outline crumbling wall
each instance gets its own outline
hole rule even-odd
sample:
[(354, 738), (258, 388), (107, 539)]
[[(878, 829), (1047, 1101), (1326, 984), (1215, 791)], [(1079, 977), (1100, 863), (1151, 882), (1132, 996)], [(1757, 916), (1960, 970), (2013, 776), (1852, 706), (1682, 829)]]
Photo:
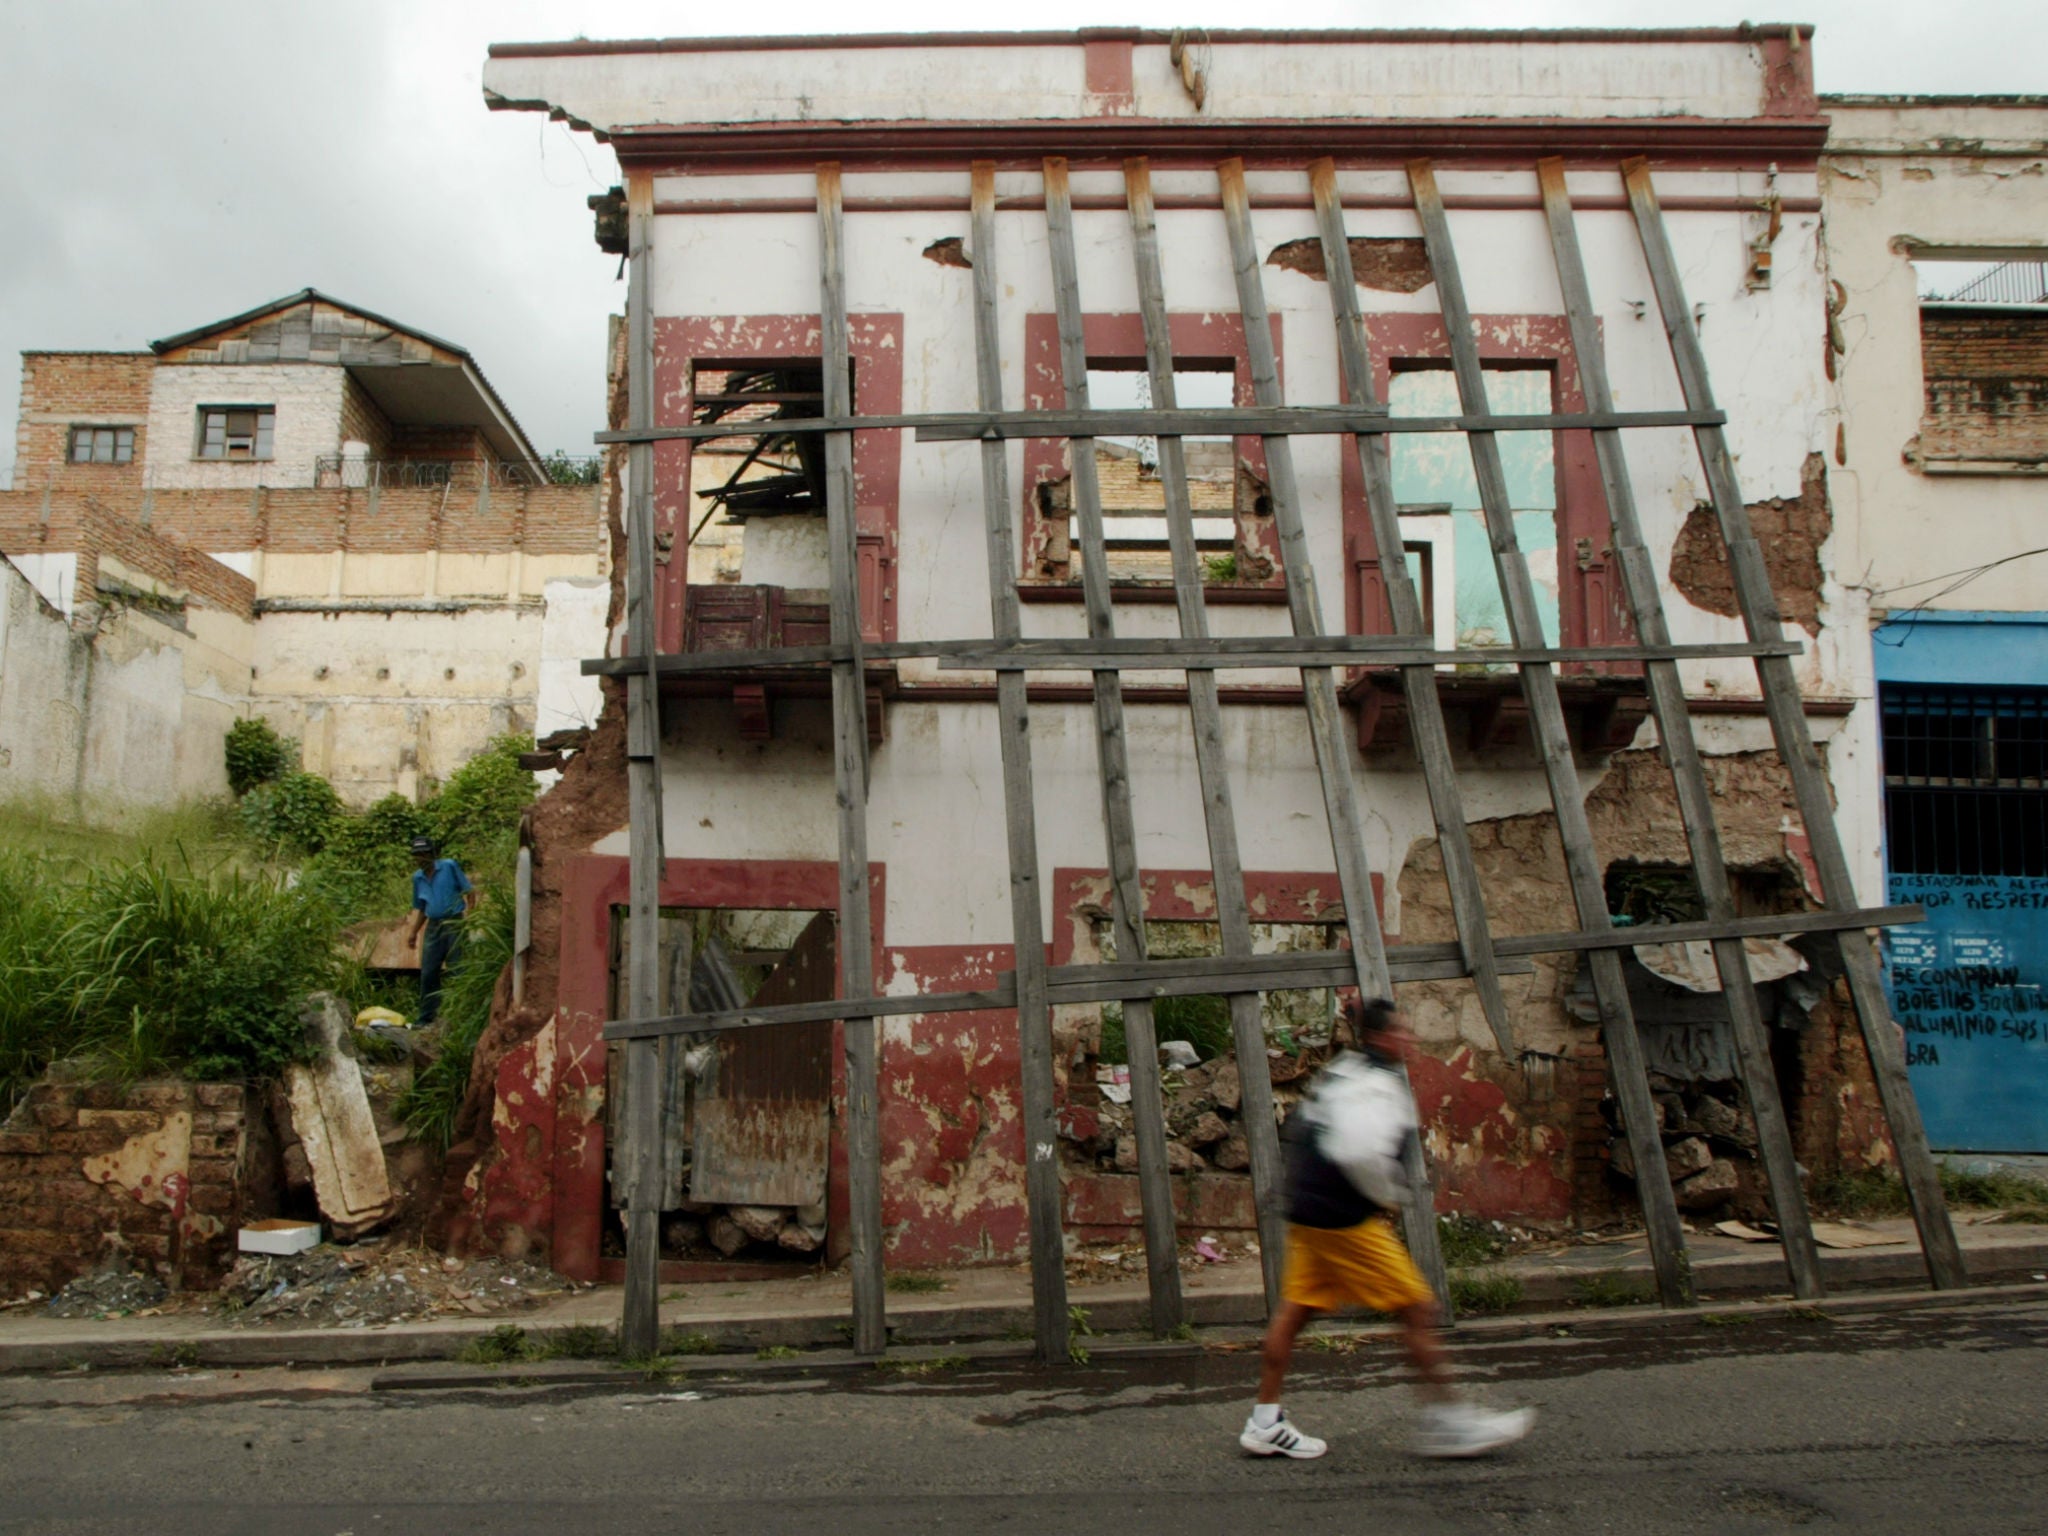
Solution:
[[(1803, 463), (1800, 495), (1749, 504), (1748, 511), (1781, 615), (1816, 636), (1820, 629), (1823, 573), (1819, 552), (1833, 528), (1824, 456), (1813, 452)], [(1688, 514), (1676, 541), (1670, 565), (1670, 580), (1680, 593), (1700, 609), (1727, 616), (1739, 615), (1723, 541), (1712, 507), (1701, 502)]]
[(211, 1286), (233, 1263), (236, 1229), (246, 1220), (273, 1212), (275, 1191), (254, 1153), (260, 1107), (243, 1084), (153, 1080), (128, 1086), (74, 1081), (55, 1073), (29, 1090), (0, 1131), (0, 1294), (14, 1295), (33, 1287), (51, 1292), (108, 1259), (125, 1255), (175, 1288)]
[[(1389, 292), (1414, 293), (1434, 281), (1423, 240), (1412, 237), (1351, 237), (1347, 240), (1354, 281), (1361, 286)], [(1267, 264), (1327, 282), (1327, 268), (1320, 238), (1302, 238), (1277, 245), (1267, 256)]]

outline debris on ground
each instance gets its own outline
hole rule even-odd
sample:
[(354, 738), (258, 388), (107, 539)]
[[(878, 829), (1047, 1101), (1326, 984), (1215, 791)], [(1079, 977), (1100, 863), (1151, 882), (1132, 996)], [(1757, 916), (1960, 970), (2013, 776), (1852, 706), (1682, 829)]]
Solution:
[(290, 1256), (244, 1255), (223, 1282), (214, 1303), (237, 1325), (275, 1323), (306, 1327), (364, 1327), (450, 1316), (490, 1316), (523, 1311), (579, 1288), (576, 1283), (539, 1266), (496, 1259), (448, 1259), (415, 1247), (341, 1247), (327, 1244)]
[(152, 1276), (115, 1270), (104, 1271), (72, 1280), (47, 1302), (47, 1311), (52, 1316), (62, 1318), (105, 1318), (122, 1316), (160, 1307), (169, 1294), (165, 1284)]

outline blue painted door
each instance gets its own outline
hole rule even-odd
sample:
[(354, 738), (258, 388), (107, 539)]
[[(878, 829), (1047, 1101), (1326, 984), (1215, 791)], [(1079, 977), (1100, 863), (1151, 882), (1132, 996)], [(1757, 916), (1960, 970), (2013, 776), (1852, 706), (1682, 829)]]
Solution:
[(1888, 931), (1885, 948), (1892, 1007), (1905, 1033), (1908, 1068), (1932, 1145), (1939, 1150), (2021, 1153), (2048, 1152), (2048, 727), (2048, 689), (1886, 684), (1880, 690), (1884, 734), (1888, 898), (1926, 907), (1926, 923)]

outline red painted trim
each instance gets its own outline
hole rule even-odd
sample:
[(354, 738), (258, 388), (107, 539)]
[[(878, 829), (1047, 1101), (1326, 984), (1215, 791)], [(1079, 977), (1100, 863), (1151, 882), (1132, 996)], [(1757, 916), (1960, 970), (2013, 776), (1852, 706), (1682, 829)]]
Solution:
[(1463, 166), (1520, 166), (1545, 155), (1606, 164), (1635, 156), (1650, 157), (1661, 168), (1779, 165), (1781, 171), (1812, 169), (1826, 144), (1826, 118), (1456, 119), (1301, 119), (1248, 121), (1107, 117), (1018, 121), (927, 121), (645, 125), (599, 132), (627, 170), (669, 174), (712, 169), (733, 173), (808, 168), (820, 159), (838, 160), (848, 172), (994, 161), (1002, 168), (1034, 168), (1048, 155), (1066, 155), (1077, 169), (1115, 166), (1128, 156), (1151, 156), (1160, 168), (1213, 164), (1234, 155), (1253, 168), (1298, 167), (1327, 154), (1343, 167), (1397, 168), (1411, 158), (1428, 157)]
[(1085, 61), (1085, 87), (1095, 110), (1105, 115), (1121, 115), (1129, 113), (1134, 103), (1133, 48), (1129, 36), (1099, 35), (1083, 42)]
[[(656, 425), (685, 425), (693, 414), (692, 366), (819, 358), (823, 346), (818, 315), (656, 316), (655, 325)], [(881, 538), (873, 593), (873, 610), (863, 603), (863, 629), (869, 638), (897, 638), (897, 569), (902, 433), (869, 431), (855, 436), (854, 462), (857, 521), (861, 535)], [(899, 313), (858, 313), (848, 316), (856, 408), (866, 413), (895, 414), (902, 412), (904, 317)], [(655, 444), (657, 538), (665, 534), (680, 548), (693, 522), (689, 484), (690, 442), (670, 441)], [(657, 640), (661, 650), (679, 653), (683, 646), (683, 591), (687, 581), (687, 561), (676, 557), (660, 568)]]
[[(1561, 646), (1624, 644), (1634, 633), (1612, 566), (1610, 523), (1590, 431), (1561, 432), (1555, 453)], [(1556, 315), (1481, 315), (1473, 317), (1482, 360), (1536, 363), (1552, 374), (1553, 410), (1576, 413), (1586, 409), (1567, 321)], [(1357, 452), (1348, 451), (1341, 456), (1341, 492), (1346, 558), (1346, 623), (1352, 633), (1392, 633)], [(1380, 313), (1365, 317), (1366, 337), (1380, 399), (1387, 400), (1392, 373), (1404, 361), (1449, 359), (1449, 341), (1441, 315)], [(1560, 671), (1633, 670), (1634, 664), (1567, 663)]]
[[(610, 1013), (613, 910), (629, 901), (629, 860), (615, 855), (585, 855), (567, 860), (563, 868), (556, 1042), (553, 1267), (574, 1278), (594, 1281), (600, 1274), (602, 1226), (607, 1207), (603, 1097), (607, 1048), (601, 1030)], [(662, 906), (775, 910), (838, 910), (838, 865), (826, 861), (669, 859), (665, 862), (659, 897)], [(835, 1025), (833, 1081), (835, 1112), (828, 1191), (828, 1222), (843, 1231), (846, 1212), (845, 1153), (839, 1133), (845, 1096), (843, 1041)], [(880, 975), (886, 905), (884, 865), (869, 865), (876, 974)]]
[[(974, 31), (909, 33), (806, 34), (493, 43), (487, 50), (491, 58), (798, 51), (843, 52), (876, 48), (1045, 47), (1115, 40), (1130, 44), (1164, 45), (1172, 41), (1172, 31), (1106, 26), (1072, 31)], [(1212, 45), (1281, 43), (1297, 45), (1487, 43), (1506, 46), (1530, 43), (1619, 44), (1736, 43), (1785, 38), (1795, 31), (1809, 44), (1814, 30), (1810, 24), (1764, 24), (1728, 28), (1588, 29), (1223, 29), (1205, 34)]]
[[(1327, 922), (1343, 906), (1335, 871), (1277, 871), (1245, 870), (1245, 890), (1255, 923)], [(1098, 868), (1056, 867), (1051, 873), (1053, 933), (1049, 936), (1054, 966), (1074, 965), (1080, 936), (1092, 912), (1108, 912), (1112, 898), (1108, 870)], [(1207, 869), (1141, 870), (1140, 881), (1145, 920), (1215, 922), (1214, 873)], [(1373, 899), (1384, 910), (1384, 878), (1377, 872), (1371, 876)]]
[(1819, 114), (1820, 104), (1815, 87), (1810, 33), (1803, 36), (1795, 29), (1760, 39), (1758, 50), (1765, 66), (1763, 114), (1770, 118), (1809, 118)]
[[(1177, 371), (1230, 370), (1233, 376), (1232, 403), (1243, 407), (1255, 404), (1242, 317), (1232, 311), (1170, 314), (1168, 335)], [(1021, 592), (1046, 583), (1035, 574), (1033, 554), (1045, 519), (1039, 513), (1039, 486), (1070, 474), (1069, 443), (1067, 439), (1029, 439), (1024, 442)], [(1025, 409), (1054, 410), (1064, 405), (1065, 387), (1056, 315), (1036, 311), (1025, 315)], [(1142, 316), (1131, 314), (1090, 313), (1083, 316), (1085, 350), (1091, 367), (1145, 370), (1146, 348)], [(1238, 544), (1272, 559), (1274, 574), (1263, 585), (1278, 589), (1284, 584), (1273, 518), (1240, 508), (1236, 515)], [(1268, 474), (1262, 438), (1242, 435), (1234, 440), (1234, 457), (1262, 479)], [(1285, 363), (1281, 322), (1277, 315), (1270, 318), (1277, 365), (1284, 383)], [(1063, 593), (1077, 589), (1054, 582), (1049, 589)]]

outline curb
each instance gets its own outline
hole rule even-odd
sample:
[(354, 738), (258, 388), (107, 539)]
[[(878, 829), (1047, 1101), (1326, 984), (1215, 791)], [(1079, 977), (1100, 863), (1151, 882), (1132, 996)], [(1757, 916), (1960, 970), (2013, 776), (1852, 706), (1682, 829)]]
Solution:
[[(240, 1368), (286, 1366), (382, 1366), (451, 1361), (467, 1345), (509, 1322), (541, 1341), (592, 1324), (584, 1320), (509, 1317), (392, 1325), (387, 1328), (262, 1330), (218, 1328), (95, 1336), (89, 1323), (70, 1337), (0, 1342), (0, 1374), (77, 1369), (159, 1369), (176, 1364)], [(1798, 1306), (1918, 1305), (1935, 1300), (2031, 1294), (2032, 1277), (2048, 1271), (2048, 1240), (1965, 1251), (1973, 1284), (1955, 1292), (1926, 1291), (1925, 1267), (1916, 1249), (1892, 1254), (1858, 1251), (1822, 1255), (1830, 1296)], [(705, 1337), (710, 1347), (697, 1359), (721, 1369), (779, 1364), (818, 1369), (845, 1348), (845, 1317), (836, 1313), (669, 1320), (664, 1326)], [(1031, 1321), (1028, 1296), (1011, 1304), (905, 1306), (890, 1317), (890, 1344), (905, 1347), (1013, 1342)], [(1509, 1314), (1465, 1317), (1457, 1325), (1458, 1336), (1539, 1325), (1537, 1308), (1568, 1305), (1582, 1297), (1581, 1282), (1593, 1277), (1649, 1282), (1646, 1264), (1589, 1268), (1558, 1265), (1498, 1268), (1523, 1282), (1522, 1302)], [(1783, 1298), (1790, 1285), (1781, 1255), (1703, 1259), (1693, 1269), (1700, 1302), (1706, 1308), (1745, 1298)], [(1201, 1328), (1257, 1327), (1265, 1319), (1262, 1295), (1247, 1291), (1191, 1291), (1186, 1298), (1189, 1321)], [(1139, 1335), (1149, 1326), (1149, 1303), (1141, 1296), (1081, 1300), (1095, 1334)], [(1549, 1321), (1635, 1315), (1658, 1321), (1696, 1316), (1699, 1310), (1668, 1312), (1654, 1306), (1582, 1307), (1545, 1316)], [(765, 1362), (752, 1359), (755, 1350), (779, 1346), (813, 1351), (801, 1362)], [(1105, 1337), (1100, 1353), (1128, 1351)]]

